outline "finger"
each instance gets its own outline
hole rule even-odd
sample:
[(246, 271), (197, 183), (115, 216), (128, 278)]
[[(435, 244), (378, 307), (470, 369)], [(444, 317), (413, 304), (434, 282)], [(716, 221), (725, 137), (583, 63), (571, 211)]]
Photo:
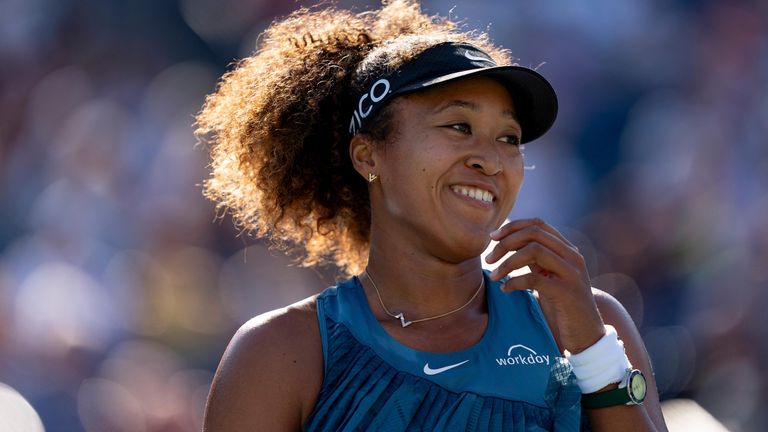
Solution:
[(504, 292), (508, 292), (520, 290), (533, 289), (541, 292), (545, 292), (560, 285), (559, 281), (543, 275), (537, 272), (532, 272), (519, 276), (510, 278), (503, 283), (499, 288)]
[(537, 225), (529, 225), (520, 230), (512, 232), (508, 235), (498, 240), (498, 242), (491, 251), (485, 258), (487, 263), (492, 263), (502, 258), (510, 251), (517, 250), (532, 242), (537, 242), (549, 248), (565, 260), (571, 262), (578, 266), (584, 264), (584, 259), (582, 255), (564, 242), (558, 237)]
[(567, 245), (575, 250), (579, 250), (566, 237), (555, 228), (544, 221), (540, 218), (533, 218), (529, 219), (522, 219), (511, 221), (490, 234), (492, 240), (498, 240), (511, 233), (522, 229), (528, 226), (535, 225), (548, 232), (562, 241)]
[(576, 269), (559, 256), (546, 247), (539, 243), (533, 242), (528, 244), (506, 259), (489, 275), (492, 280), (499, 280), (512, 271), (527, 265), (534, 265), (541, 269), (545, 270), (553, 276), (564, 279), (569, 279), (576, 274)]

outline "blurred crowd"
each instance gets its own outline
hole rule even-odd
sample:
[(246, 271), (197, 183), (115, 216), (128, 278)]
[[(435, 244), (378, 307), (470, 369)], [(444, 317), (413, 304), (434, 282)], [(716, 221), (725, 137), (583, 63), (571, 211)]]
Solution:
[[(101, 0), (3, 0), (0, 9), (0, 389), (12, 389), (36, 410), (46, 431), (199, 431), (204, 403), (215, 367), (231, 335), (247, 318), (311, 295), (334, 283), (334, 269), (304, 269), (216, 215), (213, 204), (202, 198), (200, 185), (207, 175), (208, 151), (193, 138), (193, 116), (232, 62), (253, 52), (260, 32), (272, 21), (307, 3), (254, 0), (105, 1)], [(527, 180), (511, 218), (540, 216), (554, 224), (575, 242), (587, 258), (594, 285), (619, 297), (637, 323), (651, 354), (662, 400), (690, 399), (732, 431), (768, 431), (768, 372), (762, 361), (768, 350), (768, 223), (768, 3), (761, 1), (675, 0), (496, 1), (423, 0), (425, 11), (461, 19), (467, 28), (486, 30), (526, 66), (537, 66), (559, 92), (561, 110), (552, 132), (526, 148)], [(337, 5), (365, 10), (376, 2), (339, 0)]]

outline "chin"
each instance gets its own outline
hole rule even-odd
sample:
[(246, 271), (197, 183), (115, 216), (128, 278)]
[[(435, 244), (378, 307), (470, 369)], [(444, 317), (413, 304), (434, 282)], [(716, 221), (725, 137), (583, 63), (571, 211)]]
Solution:
[(472, 233), (467, 231), (465, 235), (458, 236), (454, 236), (444, 239), (445, 245), (445, 251), (454, 257), (450, 261), (460, 262), (479, 257), (486, 249), (490, 243), (489, 230), (483, 230)]

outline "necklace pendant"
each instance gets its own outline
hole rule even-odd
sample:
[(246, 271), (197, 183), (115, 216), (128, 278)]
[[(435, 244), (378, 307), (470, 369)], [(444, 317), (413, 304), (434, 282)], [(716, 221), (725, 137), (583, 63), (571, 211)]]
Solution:
[(404, 315), (402, 312), (394, 316), (394, 318), (400, 319), (402, 327), (404, 328), (412, 324), (412, 322), (411, 321), (407, 321), (404, 317)]

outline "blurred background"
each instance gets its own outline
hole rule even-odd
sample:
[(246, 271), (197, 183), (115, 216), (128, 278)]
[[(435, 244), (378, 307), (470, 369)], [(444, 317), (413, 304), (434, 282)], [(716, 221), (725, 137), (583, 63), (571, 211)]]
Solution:
[[(200, 184), (207, 175), (208, 151), (192, 137), (193, 116), (224, 70), (254, 49), (258, 35), (272, 21), (307, 3), (258, 0), (0, 0), (0, 384), (0, 429), (37, 430), (33, 407), (46, 431), (199, 431), (204, 401), (219, 358), (235, 329), (250, 317), (311, 295), (334, 283), (334, 269), (302, 269), (248, 235), (239, 235), (229, 219), (216, 220), (213, 205), (202, 197)], [(643, 335), (655, 367), (660, 392), (671, 414), (686, 406), (700, 407), (732, 431), (768, 431), (768, 373), (764, 361), (768, 353), (768, 62), (768, 3), (762, 1), (666, 0), (423, 1), (426, 12), (462, 19), (466, 28), (488, 30), (494, 40), (510, 49), (523, 65), (539, 67), (558, 90), (562, 111), (552, 132), (526, 149), (527, 163), (533, 166), (511, 218), (541, 216), (566, 233), (587, 256), (594, 285), (616, 295), (627, 307)], [(338, 1), (340, 6), (364, 10), (377, 4), (372, 1)], [(705, 430), (688, 422), (679, 430)]]

